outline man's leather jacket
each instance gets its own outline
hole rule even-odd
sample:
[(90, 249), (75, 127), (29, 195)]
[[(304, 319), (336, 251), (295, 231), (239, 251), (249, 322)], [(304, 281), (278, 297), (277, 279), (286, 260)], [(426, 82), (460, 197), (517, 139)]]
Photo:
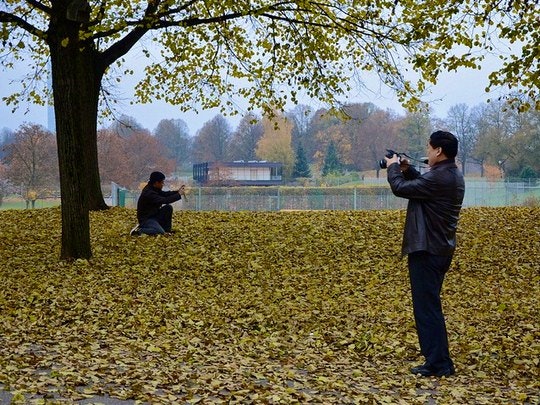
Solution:
[(409, 199), (408, 203), (402, 248), (402, 255), (420, 251), (426, 251), (435, 255), (452, 255), (456, 246), (456, 232), (458, 219), (464, 196), (465, 188), (464, 178), (453, 159), (449, 159), (434, 164), (427, 173), (421, 174), (411, 166), (403, 174), (398, 163), (392, 163), (387, 170), (387, 178), (393, 192), (396, 196)]

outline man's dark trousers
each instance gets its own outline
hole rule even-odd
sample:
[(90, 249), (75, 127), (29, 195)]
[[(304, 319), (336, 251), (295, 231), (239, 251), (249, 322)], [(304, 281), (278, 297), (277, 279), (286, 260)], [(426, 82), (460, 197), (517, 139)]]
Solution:
[(171, 232), (172, 224), (172, 217), (173, 209), (171, 205), (167, 204), (161, 207), (156, 215), (145, 220), (140, 226), (140, 230), (144, 233), (150, 235), (163, 234), (167, 232)]
[(440, 296), (443, 280), (452, 260), (452, 256), (443, 256), (433, 255), (425, 251), (421, 251), (408, 254), (409, 272), (414, 314), (421, 351), (426, 360), (426, 364), (435, 370), (441, 370), (454, 367), (449, 354), (447, 334)]

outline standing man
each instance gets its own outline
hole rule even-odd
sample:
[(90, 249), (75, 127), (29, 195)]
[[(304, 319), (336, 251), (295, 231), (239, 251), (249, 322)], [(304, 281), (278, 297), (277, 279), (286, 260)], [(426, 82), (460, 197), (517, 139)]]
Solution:
[(178, 191), (162, 191), (166, 175), (157, 171), (151, 173), (148, 183), (143, 189), (137, 203), (137, 211), (138, 225), (129, 234), (133, 236), (138, 236), (142, 234), (155, 235), (160, 234), (171, 233), (172, 229), (172, 218), (173, 208), (170, 204), (181, 199), (181, 195), (185, 193), (183, 184)]
[(400, 161), (397, 155), (387, 159), (387, 178), (392, 190), (395, 195), (409, 200), (407, 209), (402, 248), (402, 255), (408, 255), (408, 263), (414, 314), (421, 352), (425, 359), (425, 364), (410, 369), (412, 373), (424, 376), (449, 376), (456, 373), (449, 352), (447, 334), (440, 296), (444, 277), (450, 266), (456, 245), (456, 230), (465, 190), (464, 179), (455, 162), (458, 149), (458, 140), (452, 133), (443, 131), (437, 131), (431, 134), (427, 147), (428, 163), (430, 170), (422, 175), (405, 160)]

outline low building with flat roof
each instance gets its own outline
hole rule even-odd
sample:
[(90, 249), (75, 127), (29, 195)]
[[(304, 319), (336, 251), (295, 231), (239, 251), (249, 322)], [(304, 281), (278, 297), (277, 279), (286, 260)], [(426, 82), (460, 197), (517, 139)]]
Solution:
[(239, 160), (230, 162), (210, 162), (198, 163), (193, 165), (193, 179), (200, 185), (256, 186), (263, 186), (278, 185), (282, 184), (282, 170), (283, 164), (278, 162), (258, 161), (247, 161)]

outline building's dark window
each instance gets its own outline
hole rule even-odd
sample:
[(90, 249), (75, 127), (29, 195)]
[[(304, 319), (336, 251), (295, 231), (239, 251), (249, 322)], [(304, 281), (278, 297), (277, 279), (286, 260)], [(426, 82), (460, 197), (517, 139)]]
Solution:
[(271, 167), (271, 179), (274, 180), (281, 180), (282, 172), (282, 168), (281, 166), (277, 167), (273, 166), (275, 167)]

